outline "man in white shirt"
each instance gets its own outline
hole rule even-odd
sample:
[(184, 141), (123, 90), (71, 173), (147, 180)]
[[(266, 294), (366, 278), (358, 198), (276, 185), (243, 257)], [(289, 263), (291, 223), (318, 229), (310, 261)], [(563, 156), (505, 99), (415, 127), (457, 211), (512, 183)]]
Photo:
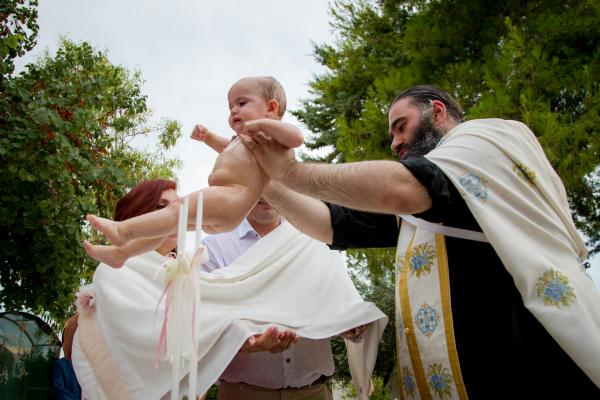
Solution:
[[(248, 340), (220, 377), (219, 392), (219, 399), (229, 400), (238, 399), (259, 399), (263, 400), (276, 399), (333, 399), (328, 379), (334, 373), (334, 363), (329, 339), (311, 340), (296, 337), (295, 332), (288, 330), (282, 332), (271, 326), (267, 331)], [(281, 219), (279, 212), (261, 198), (241, 225), (233, 231), (210, 236), (203, 240), (209, 251), (209, 261), (202, 267), (208, 271), (225, 267), (229, 265), (256, 242), (279, 226), (288, 222)]]

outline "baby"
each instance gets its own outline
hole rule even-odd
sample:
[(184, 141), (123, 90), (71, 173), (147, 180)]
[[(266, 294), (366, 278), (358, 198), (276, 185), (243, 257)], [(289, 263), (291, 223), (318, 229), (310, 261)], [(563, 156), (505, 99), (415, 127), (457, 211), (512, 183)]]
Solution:
[[(229, 89), (228, 98), (230, 112), (229, 124), (237, 135), (231, 141), (214, 134), (201, 126), (195, 127), (192, 137), (204, 141), (211, 147), (220, 152), (208, 180), (209, 187), (202, 190), (203, 194), (203, 229), (210, 233), (230, 231), (239, 225), (258, 200), (268, 179), (249, 150), (241, 143), (237, 134), (252, 134), (261, 131), (283, 145), (291, 148), (300, 146), (303, 142), (302, 132), (296, 127), (281, 121), (286, 107), (285, 93), (280, 83), (272, 77), (250, 77), (241, 79)], [(84, 248), (90, 257), (114, 267), (121, 267), (128, 258), (156, 249), (169, 235), (177, 231), (180, 200), (171, 203), (163, 209), (118, 222), (92, 215), (86, 217), (93, 228), (103, 233), (111, 241), (112, 246), (93, 245), (84, 240)], [(198, 191), (187, 196), (189, 200), (188, 228), (193, 229), (196, 215)]]

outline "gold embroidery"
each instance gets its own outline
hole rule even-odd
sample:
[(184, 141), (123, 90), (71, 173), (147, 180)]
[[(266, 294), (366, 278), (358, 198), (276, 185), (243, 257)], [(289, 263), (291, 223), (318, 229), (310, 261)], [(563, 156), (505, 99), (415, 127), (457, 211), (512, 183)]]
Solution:
[(468, 397), (462, 376), (460, 366), (453, 329), (451, 303), (449, 279), (449, 272), (446, 248), (445, 243), (445, 237), (440, 234), (436, 234), (436, 244), (438, 256), (438, 266), (441, 294), (442, 308), (448, 353), (451, 368), (459, 398), (463, 399), (467, 399)]

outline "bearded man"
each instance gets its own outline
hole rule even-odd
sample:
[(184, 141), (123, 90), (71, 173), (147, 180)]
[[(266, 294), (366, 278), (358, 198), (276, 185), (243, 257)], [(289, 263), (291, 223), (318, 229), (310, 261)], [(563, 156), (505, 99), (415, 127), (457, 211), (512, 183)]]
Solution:
[(335, 248), (396, 247), (396, 313), (399, 375), (403, 398), (573, 398), (600, 398), (600, 293), (580, 264), (588, 254), (571, 218), (564, 187), (545, 156), (534, 134), (523, 123), (498, 119), (463, 121), (462, 107), (443, 90), (423, 84), (402, 92), (389, 108), (389, 136), (400, 161), (371, 161), (333, 165), (296, 162), (292, 152), (263, 133), (242, 137), (272, 181), (265, 195), (297, 228)]

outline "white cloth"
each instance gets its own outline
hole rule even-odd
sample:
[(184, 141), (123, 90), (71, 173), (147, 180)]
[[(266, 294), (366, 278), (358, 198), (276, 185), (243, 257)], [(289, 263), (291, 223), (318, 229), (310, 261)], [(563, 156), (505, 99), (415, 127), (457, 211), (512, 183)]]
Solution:
[(523, 123), (496, 119), (469, 121), (459, 125), (445, 136), (441, 145), (426, 156), (449, 177), (460, 192), (480, 226), (514, 280), (526, 306), (561, 346), (596, 385), (600, 386), (600, 293), (579, 263), (586, 257), (587, 250), (573, 223), (564, 187), (560, 179), (552, 168), (534, 134)]
[[(273, 354), (269, 352), (237, 353), (219, 379), (232, 383), (240, 382), (270, 389), (295, 388), (310, 385), (322, 375), (331, 376), (334, 371), (334, 365), (332, 351), (329, 338), (318, 340), (301, 339), (284, 351)], [(209, 260), (201, 267), (207, 271), (211, 271), (228, 266), (260, 239), (259, 235), (245, 218), (240, 225), (232, 231), (208, 236), (202, 240), (208, 250)], [(283, 219), (280, 224), (289, 224)], [(341, 254), (337, 257), (342, 258)]]
[[(370, 378), (376, 359), (378, 344), (388, 319), (375, 305), (363, 301), (351, 282), (339, 257), (324, 245), (300, 233), (288, 224), (284, 224), (262, 239), (240, 257), (232, 266), (209, 273), (200, 273), (202, 297), (198, 355), (198, 393), (203, 394), (220, 375), (248, 337), (274, 325), (295, 330), (299, 336), (314, 339), (328, 338), (357, 326), (373, 322), (364, 334), (364, 343), (347, 342), (353, 380), (361, 399), (366, 399), (370, 390)], [(170, 389), (170, 364), (161, 361), (158, 369), (154, 368), (159, 331), (163, 308), (155, 315), (156, 306), (164, 288), (163, 284), (152, 279), (163, 260), (157, 253), (148, 253), (129, 260), (124, 268), (114, 269), (102, 264), (97, 269), (92, 283), (96, 293), (94, 318), (106, 341), (128, 391), (128, 398), (137, 399), (162, 398)], [(83, 389), (91, 400), (102, 396), (92, 397), (91, 393), (97, 393), (97, 385), (89, 373), (99, 374), (103, 372), (90, 370), (90, 360), (81, 350), (79, 345), (74, 345), (74, 367)], [(187, 378), (183, 378), (180, 393), (184, 393)]]

